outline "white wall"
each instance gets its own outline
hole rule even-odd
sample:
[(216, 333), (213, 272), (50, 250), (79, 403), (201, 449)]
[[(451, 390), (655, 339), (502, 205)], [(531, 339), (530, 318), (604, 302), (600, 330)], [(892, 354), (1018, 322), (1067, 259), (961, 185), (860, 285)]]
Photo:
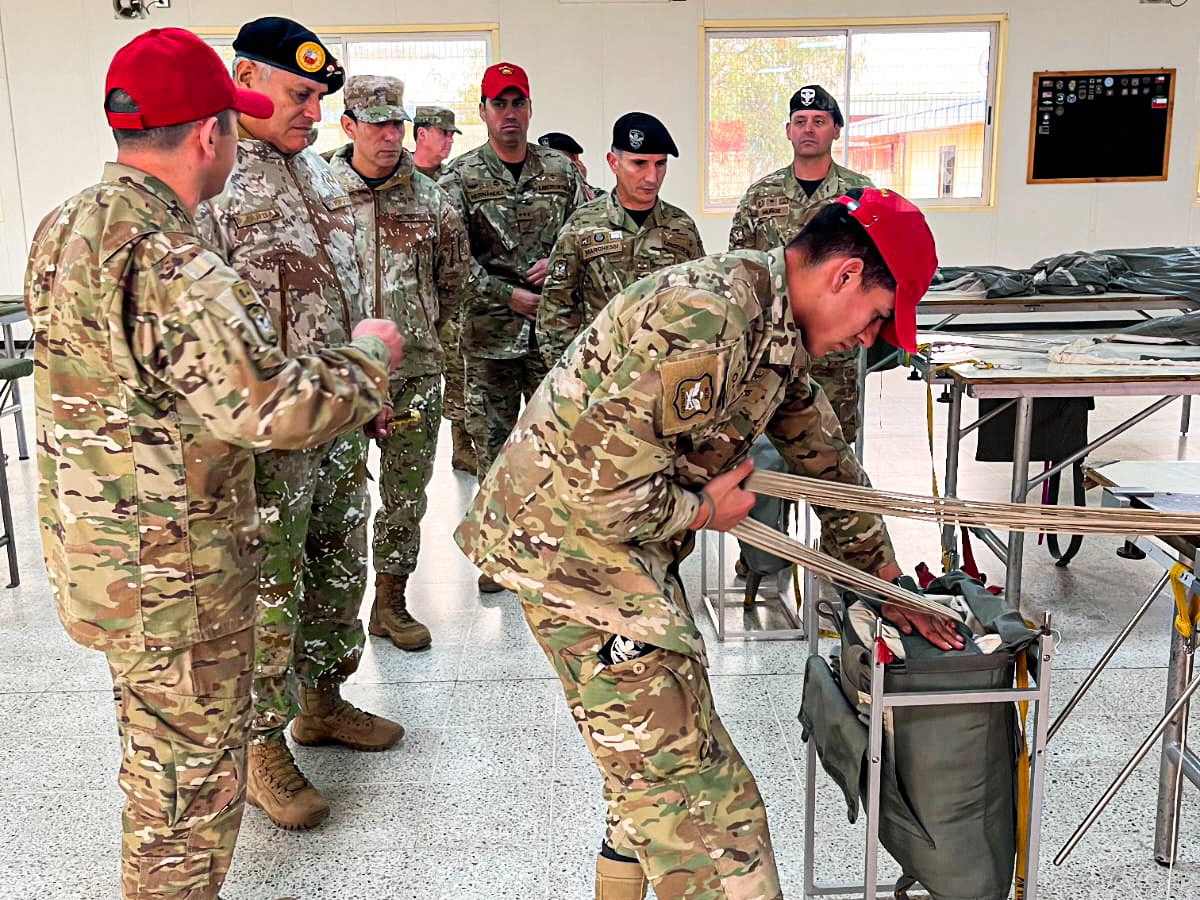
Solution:
[[(1039, 257), (1070, 249), (1200, 243), (1200, 208), (1193, 203), (1197, 170), (1200, 1), (1178, 8), (1138, 4), (1137, 0), (1000, 0), (927, 0), (922, 4), (889, 0), (781, 2), (777, 0), (610, 0), (190, 0), (179, 0), (142, 22), (115, 21), (108, 0), (0, 0), (0, 34), (5, 57), (0, 81), (0, 292), (19, 291), (27, 240), (42, 215), (69, 194), (94, 180), (114, 148), (100, 108), (104, 74), (110, 55), (140, 29), (158, 26), (232, 27), (261, 14), (289, 15), (312, 26), (499, 22), (500, 57), (520, 63), (531, 73), (535, 134), (548, 130), (570, 131), (585, 147), (596, 181), (604, 168), (602, 157), (613, 119), (632, 108), (654, 113), (668, 122), (683, 155), (672, 163), (664, 197), (692, 212), (699, 207), (700, 70), (699, 24), (706, 19), (817, 18), (1008, 13), (1009, 23), (1004, 93), (999, 102), (998, 187), (996, 208), (969, 212), (933, 212), (930, 216), (944, 264), (1027, 265)], [(1169, 180), (1162, 183), (1026, 186), (1025, 182), (1032, 72), (1049, 69), (1162, 67), (1178, 68)], [(707, 246), (714, 251), (726, 245), (729, 216), (697, 216)], [(1138, 140), (1113, 122), (1113, 141)], [(11, 101), (12, 134), (6, 106)]]

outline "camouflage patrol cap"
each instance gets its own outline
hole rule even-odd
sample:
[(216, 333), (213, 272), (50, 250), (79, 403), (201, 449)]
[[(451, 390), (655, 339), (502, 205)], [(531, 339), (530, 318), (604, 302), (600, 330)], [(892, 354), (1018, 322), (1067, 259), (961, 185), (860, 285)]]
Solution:
[(427, 126), (439, 128), (445, 131), (459, 134), (463, 133), (455, 124), (455, 112), (445, 107), (427, 105), (417, 107), (412, 120), (415, 126)]
[(377, 124), (390, 121), (408, 121), (412, 120), (403, 107), (404, 84), (400, 79), (388, 76), (360, 75), (349, 78), (344, 94), (346, 111), (352, 114), (357, 121), (369, 124)]

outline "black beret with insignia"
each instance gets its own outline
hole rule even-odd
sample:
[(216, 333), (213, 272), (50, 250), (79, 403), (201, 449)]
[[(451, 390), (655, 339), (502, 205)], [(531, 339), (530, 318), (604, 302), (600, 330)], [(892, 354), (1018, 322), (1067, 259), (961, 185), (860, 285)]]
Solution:
[(830, 112), (835, 125), (840, 127), (845, 123), (839, 106), (835, 98), (819, 85), (806, 85), (799, 89), (791, 98), (789, 106), (789, 115), (799, 110), (808, 111), (820, 110)]
[(679, 156), (678, 150), (667, 129), (660, 120), (653, 116), (639, 112), (631, 112), (621, 116), (613, 125), (612, 150), (652, 155), (665, 154)]
[(584, 152), (578, 142), (569, 135), (561, 132), (549, 132), (538, 138), (538, 143), (544, 147), (566, 153), (580, 154)]
[(243, 25), (233, 43), (235, 55), (251, 59), (325, 85), (332, 95), (342, 88), (345, 78), (344, 69), (315, 33), (289, 18), (273, 17), (260, 18)]

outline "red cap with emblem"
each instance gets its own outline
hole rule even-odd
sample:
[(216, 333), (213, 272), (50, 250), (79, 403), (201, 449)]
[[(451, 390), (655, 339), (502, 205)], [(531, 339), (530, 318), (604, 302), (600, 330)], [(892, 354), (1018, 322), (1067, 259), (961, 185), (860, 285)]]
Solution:
[(495, 98), (505, 89), (510, 87), (517, 88), (527, 99), (529, 95), (529, 82), (526, 73), (521, 67), (511, 63), (501, 62), (488, 67), (485, 71), (481, 85), (481, 93), (484, 98)]
[(165, 28), (146, 31), (117, 51), (110, 64), (105, 83), (105, 97), (116, 88), (125, 91), (137, 105), (138, 112), (105, 112), (113, 129), (138, 130), (182, 124), (207, 118), (229, 109), (260, 119), (270, 118), (274, 110), (273, 103), (266, 95), (236, 88), (229, 73), (216, 52), (192, 32), (176, 28)]
[(890, 344), (911, 353), (917, 350), (916, 307), (927, 291), (937, 267), (935, 242), (924, 216), (918, 207), (894, 191), (866, 188), (858, 199), (842, 195), (835, 202), (846, 206), (851, 216), (862, 225), (878, 250), (897, 284), (892, 318), (883, 325), (879, 335)]

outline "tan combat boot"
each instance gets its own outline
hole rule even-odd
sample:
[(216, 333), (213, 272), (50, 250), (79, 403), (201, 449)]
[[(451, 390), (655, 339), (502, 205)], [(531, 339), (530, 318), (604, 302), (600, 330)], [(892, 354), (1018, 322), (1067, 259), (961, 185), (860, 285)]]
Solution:
[(464, 425), (460, 422), (452, 422), (452, 469), (466, 472), (470, 474), (476, 474), (477, 466), (477, 460), (472, 440)]
[(507, 589), (486, 574), (480, 574), (478, 581), (478, 589), (481, 593), (490, 594), (501, 592)]
[(638, 862), (620, 861), (598, 855), (596, 863), (595, 890), (595, 900), (644, 900), (647, 888), (647, 881)]
[(368, 626), (370, 635), (388, 637), (399, 649), (412, 651), (425, 649), (431, 645), (431, 636), (428, 628), (413, 618), (407, 609), (405, 593), (407, 577), (379, 572), (376, 577), (376, 592)]
[(320, 682), (316, 688), (300, 686), (300, 704), (302, 712), (292, 721), (291, 732), (294, 741), (303, 745), (341, 744), (355, 750), (370, 752), (382, 751), (395, 745), (404, 735), (404, 728), (397, 723), (361, 710), (344, 700), (340, 695), (338, 686), (331, 682)]
[(311, 829), (325, 819), (330, 811), (329, 805), (298, 768), (284, 738), (280, 737), (250, 744), (248, 755), (247, 801), (264, 812), (273, 823), (286, 830), (294, 831)]

